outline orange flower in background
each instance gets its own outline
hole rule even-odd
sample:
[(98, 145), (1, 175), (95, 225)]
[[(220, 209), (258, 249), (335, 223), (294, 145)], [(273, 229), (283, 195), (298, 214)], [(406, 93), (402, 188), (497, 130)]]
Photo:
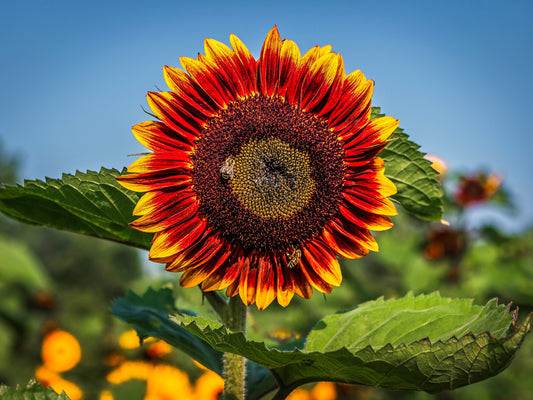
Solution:
[(114, 400), (114, 398), (113, 393), (109, 390), (103, 390), (100, 392), (99, 399), (100, 400)]
[(41, 351), (41, 356), (44, 364), (49, 370), (57, 372), (63, 372), (73, 368), (81, 359), (81, 348), (79, 343), (75, 337), (69, 333), (61, 330), (55, 330), (48, 334), (47, 334), (43, 340)]
[(184, 287), (201, 286), (202, 291), (225, 290), (229, 297), (239, 295), (244, 303), (263, 309), (276, 299), (283, 306), (287, 306), (295, 294), (308, 299), (314, 289), (327, 294), (341, 283), (342, 276), (337, 256), (354, 260), (379, 249), (370, 231), (388, 230), (393, 224), (389, 217), (397, 212), (389, 197), (397, 192), (394, 184), (384, 176), (384, 162), (378, 156), (399, 123), (392, 116), (370, 120), (373, 83), (358, 70), (346, 76), (342, 56), (331, 51), (331, 46), (315, 46), (302, 56), (296, 44), (289, 40), (282, 40), (275, 26), (267, 36), (257, 61), (235, 35), (230, 36), (231, 48), (212, 39), (205, 39), (205, 55), (180, 59), (184, 71), (165, 65), (164, 75), (171, 92), (150, 92), (147, 97), (150, 108), (160, 121), (143, 122), (133, 127), (135, 137), (152, 152), (130, 165), (128, 174), (117, 178), (128, 189), (144, 193), (134, 210), (134, 215), (142, 216), (131, 224), (134, 228), (155, 234), (149, 256), (152, 261), (165, 263), (168, 271), (183, 272), (179, 283)]
[(467, 248), (467, 236), (465, 232), (461, 230), (457, 230), (447, 227), (439, 227), (429, 232), (424, 253), (427, 259), (432, 260), (446, 257), (449, 258), (460, 258), (465, 252)]
[(466, 176), (462, 176), (459, 181), (459, 185), (457, 190), (454, 195), (455, 202), (464, 207), (485, 202), (489, 200), (497, 192), (501, 185), (502, 181), (501, 177), (496, 174), (492, 174), (488, 175), (484, 173), (477, 173), (477, 174)]
[(148, 376), (145, 400), (193, 400), (194, 398), (188, 375), (184, 372), (174, 367), (166, 365), (155, 365), (152, 371)]
[(70, 381), (64, 379), (56, 372), (50, 369), (45, 366), (41, 366), (36, 369), (35, 373), (35, 377), (38, 382), (45, 387), (51, 387), (56, 393), (60, 394), (64, 391), (70, 400), (79, 400), (83, 398), (83, 392), (77, 385)]
[(173, 348), (172, 346), (165, 342), (161, 340), (158, 340), (149, 344), (147, 347), (145, 351), (146, 355), (151, 358), (161, 358), (171, 353)]
[(335, 384), (331, 382), (319, 382), (310, 390), (306, 390), (302, 388), (298, 388), (292, 391), (290, 395), (287, 398), (287, 400), (335, 400), (337, 397), (337, 392)]
[(195, 384), (194, 395), (195, 399), (210, 400), (217, 400), (221, 397), (218, 396), (223, 392), (224, 388), (224, 382), (223, 378), (216, 373), (212, 371), (208, 371), (203, 374), (197, 379)]
[(118, 367), (112, 371), (107, 375), (107, 381), (112, 384), (120, 384), (126, 382), (130, 380), (147, 380), (149, 376), (152, 371), (153, 365), (150, 363), (143, 361), (125, 361)]
[(126, 350), (130, 350), (140, 348), (141, 344), (139, 337), (135, 329), (131, 329), (124, 332), (119, 336), (118, 343), (121, 348)]

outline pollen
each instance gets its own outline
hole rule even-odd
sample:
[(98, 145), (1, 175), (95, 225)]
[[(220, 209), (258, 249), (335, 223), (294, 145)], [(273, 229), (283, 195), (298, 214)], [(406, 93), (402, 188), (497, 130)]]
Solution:
[(276, 138), (272, 139), (251, 141), (241, 148), (241, 152), (237, 156), (234, 168), (234, 178), (231, 184), (233, 192), (245, 207), (249, 209), (254, 213), (264, 218), (283, 217), (289, 217), (302, 208), (309, 202), (314, 191), (315, 183), (311, 175), (311, 168), (309, 155), (305, 152), (291, 147), (287, 143)]

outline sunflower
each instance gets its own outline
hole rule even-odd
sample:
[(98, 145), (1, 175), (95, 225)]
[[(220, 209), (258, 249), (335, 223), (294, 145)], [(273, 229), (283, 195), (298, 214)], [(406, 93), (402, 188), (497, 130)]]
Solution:
[(340, 284), (342, 277), (337, 256), (353, 260), (379, 248), (369, 230), (384, 230), (393, 226), (389, 216), (397, 213), (388, 197), (397, 192), (394, 184), (384, 176), (384, 162), (378, 155), (399, 123), (391, 116), (370, 120), (373, 84), (359, 70), (346, 75), (341, 55), (331, 52), (331, 46), (315, 46), (302, 56), (296, 44), (289, 40), (281, 40), (276, 26), (267, 35), (257, 61), (235, 35), (230, 36), (231, 48), (213, 39), (205, 39), (205, 55), (180, 59), (183, 70), (165, 66), (164, 75), (171, 92), (148, 92), (148, 104), (158, 120), (143, 122), (133, 127), (135, 137), (152, 152), (133, 163), (118, 180), (125, 188), (145, 193), (134, 208), (134, 215), (141, 216), (131, 224), (137, 230), (154, 233), (149, 258), (165, 264), (168, 271), (183, 272), (179, 283), (184, 287), (200, 286), (203, 291), (224, 290), (229, 297), (239, 295), (246, 305), (255, 304), (263, 310), (275, 299), (283, 306), (287, 306), (295, 294), (309, 299), (314, 289), (327, 293)]

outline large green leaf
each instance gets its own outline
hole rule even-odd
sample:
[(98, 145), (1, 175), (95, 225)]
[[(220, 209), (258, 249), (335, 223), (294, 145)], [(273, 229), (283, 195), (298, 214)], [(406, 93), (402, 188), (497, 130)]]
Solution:
[(89, 235), (114, 241), (145, 249), (150, 247), (151, 235), (133, 229), (127, 224), (133, 220), (132, 211), (141, 194), (123, 188), (115, 179), (121, 173), (117, 170), (102, 168), (99, 173), (91, 171), (84, 173), (78, 172), (74, 175), (64, 174), (61, 180), (48, 178), (44, 181), (37, 180), (33, 181), (26, 180), (23, 186), (10, 186), (0, 187), (0, 212), (14, 219), (24, 223), (47, 226), (55, 228)]
[[(163, 288), (156, 291), (150, 288), (142, 297), (130, 291), (126, 297), (115, 300), (112, 305), (112, 313), (124, 321), (132, 324), (142, 339), (150, 336), (162, 339), (173, 346), (181, 350), (206, 367), (222, 375), (222, 353), (212, 347), (203, 340), (169, 319), (169, 313), (176, 312), (174, 305), (175, 301), (171, 289)], [(267, 369), (252, 362), (247, 362), (246, 386), (248, 390), (248, 398), (252, 400), (260, 398), (263, 394), (275, 389), (276, 383), (273, 377)], [(181, 315), (193, 314), (180, 309)]]
[(247, 340), (243, 334), (231, 332), (218, 322), (191, 316), (174, 316), (175, 320), (188, 330), (204, 340), (216, 349), (239, 354), (270, 369), (275, 376), (283, 393), (287, 393), (295, 387), (307, 382), (326, 380), (377, 386), (393, 390), (405, 389), (420, 390), (433, 393), (466, 385), (494, 376), (507, 367), (519, 348), (531, 325), (531, 314), (518, 329), (513, 324), (515, 314), (493, 300), (483, 307), (472, 305), (472, 301), (441, 298), (438, 293), (415, 297), (411, 293), (399, 300), (378, 300), (365, 303), (353, 309), (328, 316), (318, 323), (309, 334), (305, 348), (286, 351), (266, 347), (264, 343)]
[(149, 288), (145, 294), (141, 297), (131, 291), (125, 297), (113, 301), (111, 310), (113, 314), (126, 322), (133, 324), (141, 339), (148, 337), (157, 337), (164, 340), (173, 346), (179, 348), (206, 367), (220, 374), (222, 373), (222, 353), (214, 349), (206, 343), (172, 321), (168, 317), (169, 313), (177, 311), (174, 306), (174, 299), (170, 288), (164, 288), (157, 291)]
[(5, 400), (69, 400), (65, 393), (58, 394), (50, 388), (45, 388), (34, 380), (31, 380), (26, 387), (10, 388), (6, 386), (0, 386), (0, 399)]
[[(443, 213), (442, 192), (440, 185), (436, 178), (438, 174), (431, 166), (431, 162), (424, 158), (425, 153), (419, 151), (420, 146), (408, 139), (408, 135), (401, 128), (397, 128), (394, 132), (391, 140), (380, 153), (385, 163), (385, 175), (393, 181), (399, 191), (392, 197), (401, 204), (406, 211), (422, 219), (440, 221)], [(379, 107), (373, 107), (371, 119), (383, 116)]]

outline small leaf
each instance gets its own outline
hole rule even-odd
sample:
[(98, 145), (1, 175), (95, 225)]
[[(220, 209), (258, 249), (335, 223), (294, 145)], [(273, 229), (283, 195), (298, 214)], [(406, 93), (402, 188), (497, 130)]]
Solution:
[(206, 367), (220, 374), (222, 373), (222, 354), (197, 337), (175, 323), (169, 320), (168, 316), (170, 312), (175, 312), (173, 295), (171, 289), (163, 288), (156, 291), (150, 287), (145, 294), (141, 297), (131, 291), (123, 298), (115, 300), (112, 304), (111, 310), (114, 315), (126, 322), (132, 324), (142, 339), (149, 337), (157, 337), (178, 348)]
[(4, 386), (0, 386), (0, 398), (3, 400), (69, 400), (68, 396), (63, 392), (62, 394), (58, 394), (50, 388), (45, 388), (34, 380), (31, 380), (26, 387), (21, 387), (19, 386), (15, 389)]
[(121, 173), (117, 170), (102, 168), (99, 173), (91, 171), (84, 173), (78, 172), (74, 175), (64, 174), (61, 180), (47, 178), (45, 182), (39, 180), (31, 181), (26, 180), (23, 185), (0, 187), (0, 211), (9, 217), (24, 223), (46, 226), (102, 238), (144, 249), (149, 249), (152, 235), (135, 230), (127, 224), (133, 220), (132, 212), (141, 194), (123, 188), (115, 179)]
[[(442, 217), (443, 209), (442, 198), (443, 194), (439, 182), (435, 179), (438, 174), (431, 166), (431, 162), (424, 158), (425, 153), (419, 151), (420, 146), (408, 139), (408, 135), (401, 128), (397, 128), (394, 132), (390, 141), (379, 155), (385, 161), (385, 175), (393, 181), (398, 191), (392, 198), (398, 201), (406, 211), (422, 219), (440, 221)], [(381, 117), (380, 107), (373, 107), (371, 118)]]
[(513, 329), (514, 313), (510, 313), (506, 307), (491, 301), (484, 306), (474, 306), (471, 301), (442, 298), (436, 293), (415, 297), (411, 293), (402, 299), (385, 301), (381, 299), (363, 304), (358, 307), (329, 316), (320, 321), (310, 333), (304, 350), (282, 351), (275, 348), (267, 348), (264, 343), (247, 340), (242, 333), (230, 332), (218, 322), (192, 316), (175, 316), (176, 321), (192, 333), (203, 339), (217, 350), (239, 354), (270, 369), (284, 391), (308, 382), (326, 380), (382, 387), (393, 390), (405, 389), (426, 391), (432, 393), (460, 387), (494, 376), (507, 367), (519, 348), (531, 325), (530, 314), (519, 329)]

